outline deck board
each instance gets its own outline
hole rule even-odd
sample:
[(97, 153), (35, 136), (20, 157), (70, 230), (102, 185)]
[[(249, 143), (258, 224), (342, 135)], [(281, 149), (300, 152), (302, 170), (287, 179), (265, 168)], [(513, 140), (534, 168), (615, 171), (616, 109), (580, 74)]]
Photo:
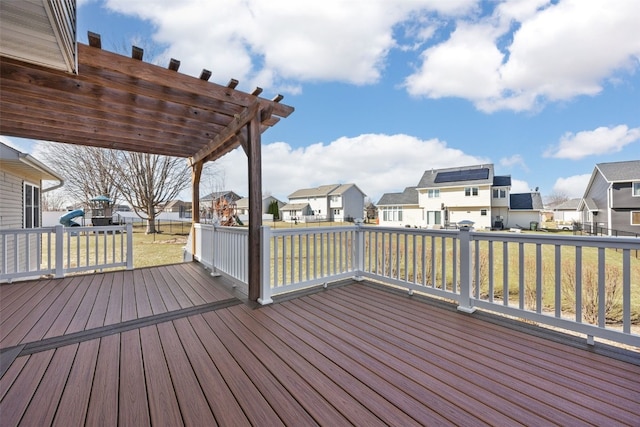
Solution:
[[(635, 364), (562, 342), (557, 336), (528, 333), (528, 329), (478, 313), (468, 316), (443, 303), (429, 303), (425, 298), (393, 292), (378, 285), (354, 282), (259, 308), (233, 300), (225, 283), (195, 263), (156, 268), (81, 276), (68, 280), (51, 280), (44, 289), (29, 281), (24, 292), (12, 289), (9, 294), (21, 308), (5, 307), (19, 318), (4, 317), (11, 330), (4, 335), (22, 335), (36, 341), (14, 347), (4, 347), (3, 355), (12, 358), (0, 381), (0, 425), (270, 425), (546, 425), (557, 424), (638, 425), (640, 407), (640, 354), (628, 352), (623, 360), (638, 360)], [(52, 339), (43, 347), (37, 345), (46, 335)], [(133, 317), (136, 322), (117, 325)]]

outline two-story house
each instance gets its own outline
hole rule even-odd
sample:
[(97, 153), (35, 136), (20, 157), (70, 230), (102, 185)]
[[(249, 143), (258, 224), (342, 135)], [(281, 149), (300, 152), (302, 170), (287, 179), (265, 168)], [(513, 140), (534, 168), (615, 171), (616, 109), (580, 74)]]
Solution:
[(640, 234), (640, 160), (596, 164), (584, 194), (578, 207), (585, 230), (590, 232), (614, 235), (628, 234), (635, 235)]
[(284, 221), (305, 221), (309, 220), (320, 221), (347, 221), (362, 218), (364, 210), (364, 199), (366, 195), (354, 184), (333, 184), (298, 190), (288, 196), (289, 202), (282, 209)]
[[(492, 164), (426, 170), (416, 187), (408, 187), (401, 193), (385, 193), (378, 203), (380, 225), (395, 226), (413, 226), (429, 228), (453, 227), (462, 221), (473, 221), (476, 228), (504, 228), (520, 226), (519, 221), (525, 226), (529, 226), (529, 219), (539, 221), (539, 210), (542, 209), (538, 193), (525, 193), (519, 198), (513, 199), (518, 201), (518, 206), (512, 209), (511, 176), (495, 176)], [(520, 201), (526, 199), (532, 202), (525, 206)]]

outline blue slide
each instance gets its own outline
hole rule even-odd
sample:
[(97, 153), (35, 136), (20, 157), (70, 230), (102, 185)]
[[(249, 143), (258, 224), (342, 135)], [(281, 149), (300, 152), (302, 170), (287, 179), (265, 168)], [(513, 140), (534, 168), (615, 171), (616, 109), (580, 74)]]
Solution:
[(71, 220), (74, 219), (74, 218), (84, 216), (84, 210), (82, 209), (75, 209), (77, 210), (70, 211), (60, 217), (59, 220), (60, 224), (64, 225), (66, 227), (70, 227), (79, 226), (81, 225)]

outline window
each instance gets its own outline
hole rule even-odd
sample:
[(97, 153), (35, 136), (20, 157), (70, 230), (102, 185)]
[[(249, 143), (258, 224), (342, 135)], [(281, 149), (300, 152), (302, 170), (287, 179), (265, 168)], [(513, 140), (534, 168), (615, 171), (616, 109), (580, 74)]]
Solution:
[(640, 197), (640, 182), (634, 182), (632, 185), (632, 195), (635, 197)]
[(441, 224), (441, 211), (427, 211), (427, 225), (437, 224)]
[(506, 198), (506, 190), (504, 189), (493, 189), (493, 198)]
[(383, 217), (383, 221), (402, 221), (402, 207), (394, 206), (390, 206), (392, 207), (386, 207), (382, 208)]
[(438, 189), (429, 189), (427, 192), (428, 198), (439, 198), (440, 196), (440, 190)]
[(631, 225), (640, 225), (640, 211), (632, 211), (631, 214)]
[(465, 196), (469, 197), (470, 196), (478, 196), (479, 188), (477, 187), (466, 187), (465, 190)]
[(39, 222), (40, 218), (40, 188), (31, 184), (25, 183), (24, 186), (24, 228), (37, 228), (40, 226)]
[(487, 216), (487, 210), (485, 209), (481, 209), (480, 211), (480, 215), (483, 216)]
[(340, 201), (340, 196), (334, 195), (330, 198), (331, 202), (336, 203)]

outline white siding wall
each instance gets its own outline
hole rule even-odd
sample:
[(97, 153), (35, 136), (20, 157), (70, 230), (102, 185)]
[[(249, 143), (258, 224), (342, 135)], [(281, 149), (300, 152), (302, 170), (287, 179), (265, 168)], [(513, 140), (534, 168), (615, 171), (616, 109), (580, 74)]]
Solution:
[(22, 228), (23, 220), (23, 203), (22, 199), (23, 185), (23, 179), (6, 171), (0, 171), (0, 229), (18, 229)]
[(384, 221), (383, 209), (381, 206), (378, 210), (378, 224), (382, 226), (401, 227), (409, 226), (414, 227), (420, 227), (424, 226), (424, 220), (422, 216), (423, 209), (418, 206), (402, 206), (402, 221)]
[(351, 187), (344, 193), (342, 195), (343, 208), (342, 213), (343, 214), (341, 220), (345, 218), (350, 217), (356, 219), (358, 218), (363, 219), (364, 203), (364, 196), (356, 187)]

